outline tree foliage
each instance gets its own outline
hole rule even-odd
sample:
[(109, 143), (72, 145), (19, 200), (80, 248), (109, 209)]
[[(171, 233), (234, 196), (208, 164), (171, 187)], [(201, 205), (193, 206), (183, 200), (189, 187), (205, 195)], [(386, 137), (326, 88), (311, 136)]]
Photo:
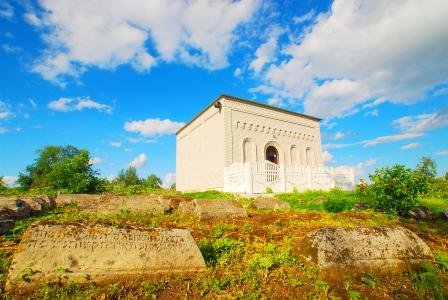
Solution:
[(129, 167), (129, 168), (125, 170), (121, 170), (114, 181), (114, 183), (121, 184), (125, 186), (128, 186), (137, 185), (141, 184), (141, 180), (138, 176), (137, 171), (135, 167)]
[(437, 165), (434, 160), (429, 157), (422, 157), (420, 162), (417, 166), (416, 171), (421, 172), (423, 176), (430, 180), (434, 179), (437, 175)]
[(424, 193), (428, 191), (428, 180), (420, 169), (413, 170), (401, 165), (397, 164), (391, 167), (380, 168), (376, 169), (374, 174), (369, 176), (372, 182), (368, 188), (369, 193), (376, 209), (395, 214), (406, 215), (408, 211), (414, 208), (417, 202), (417, 198), (420, 193)]
[(149, 188), (154, 189), (160, 189), (162, 184), (162, 180), (160, 178), (153, 174), (152, 174), (148, 176), (145, 183)]
[(38, 156), (34, 163), (27, 166), (25, 172), (19, 174), (18, 182), (21, 187), (26, 190), (33, 188), (51, 188), (59, 190), (63, 189), (73, 193), (93, 193), (101, 190), (103, 185), (102, 181), (97, 177), (98, 171), (93, 169), (90, 163), (90, 158), (88, 150), (83, 149), (79, 149), (73, 146), (69, 145), (67, 146), (48, 146), (38, 151)]

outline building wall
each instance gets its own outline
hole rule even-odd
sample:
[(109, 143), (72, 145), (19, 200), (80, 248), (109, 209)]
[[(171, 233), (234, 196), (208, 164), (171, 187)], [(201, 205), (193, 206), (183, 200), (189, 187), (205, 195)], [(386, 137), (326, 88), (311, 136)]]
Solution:
[(176, 188), (180, 191), (196, 191), (210, 189), (222, 189), (224, 184), (224, 113), (212, 106), (202, 114), (185, 128), (179, 132), (176, 137)]
[(235, 162), (256, 161), (265, 160), (265, 151), (267, 146), (272, 145), (278, 149), (280, 158), (279, 163), (289, 165), (308, 165), (315, 166), (323, 164), (319, 121), (269, 109), (225, 99), (220, 99), (223, 105), (225, 134), (225, 165), (228, 166)]

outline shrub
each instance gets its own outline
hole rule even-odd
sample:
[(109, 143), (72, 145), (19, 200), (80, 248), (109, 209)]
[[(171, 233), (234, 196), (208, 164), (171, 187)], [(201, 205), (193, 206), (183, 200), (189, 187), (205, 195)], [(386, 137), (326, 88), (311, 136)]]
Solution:
[(422, 175), (423, 173), (418, 170), (414, 171), (402, 165), (397, 164), (392, 167), (388, 167), (376, 169), (374, 174), (369, 176), (372, 182), (368, 187), (368, 191), (375, 208), (382, 211), (393, 214), (406, 215), (408, 211), (414, 208), (417, 202), (418, 194), (428, 191), (428, 182), (426, 177)]

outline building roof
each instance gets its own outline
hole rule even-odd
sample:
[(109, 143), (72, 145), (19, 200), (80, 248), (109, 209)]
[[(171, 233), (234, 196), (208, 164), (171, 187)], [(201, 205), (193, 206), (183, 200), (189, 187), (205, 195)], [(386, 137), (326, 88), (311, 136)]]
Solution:
[(256, 106), (288, 114), (313, 120), (316, 121), (321, 121), (321, 119), (316, 117), (311, 116), (276, 107), (264, 104), (233, 96), (225, 94), (221, 94), (216, 98), (204, 109), (199, 113), (191, 120), (176, 132), (176, 136), (180, 132), (187, 127), (195, 120), (212, 106), (217, 101), (223, 98), (237, 102)]

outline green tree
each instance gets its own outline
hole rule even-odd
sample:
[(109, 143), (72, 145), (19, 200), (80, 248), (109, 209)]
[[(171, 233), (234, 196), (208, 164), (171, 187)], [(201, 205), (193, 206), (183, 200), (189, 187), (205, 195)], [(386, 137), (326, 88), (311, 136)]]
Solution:
[(148, 176), (145, 183), (149, 188), (154, 189), (159, 189), (161, 188), (162, 180), (160, 178), (153, 174), (152, 174)]
[(88, 150), (83, 149), (79, 149), (73, 146), (69, 145), (67, 146), (48, 146), (38, 151), (38, 156), (34, 163), (27, 166), (25, 172), (19, 174), (18, 182), (22, 189), (28, 190), (31, 188), (43, 188), (64, 189), (73, 193), (91, 193), (103, 190), (102, 181), (97, 177), (98, 171), (93, 169), (90, 163), (90, 158)]
[(114, 183), (122, 184), (125, 186), (137, 185), (141, 184), (141, 180), (138, 176), (137, 171), (135, 167), (129, 167), (129, 168), (125, 170), (121, 170), (118, 174), (117, 178), (114, 181)]
[(7, 188), (3, 180), (3, 176), (0, 176), (0, 192), (5, 191)]
[(434, 160), (429, 157), (422, 157), (418, 165), (417, 166), (416, 171), (417, 171), (421, 172), (423, 176), (424, 176), (429, 180), (430, 180), (434, 179), (437, 175), (437, 166)]
[(391, 213), (402, 215), (406, 215), (408, 211), (414, 208), (417, 202), (417, 198), (419, 194), (428, 190), (428, 183), (421, 171), (409, 169), (402, 165), (397, 164), (391, 167), (378, 168), (373, 175), (369, 175), (371, 183), (368, 187), (368, 192), (376, 209)]

